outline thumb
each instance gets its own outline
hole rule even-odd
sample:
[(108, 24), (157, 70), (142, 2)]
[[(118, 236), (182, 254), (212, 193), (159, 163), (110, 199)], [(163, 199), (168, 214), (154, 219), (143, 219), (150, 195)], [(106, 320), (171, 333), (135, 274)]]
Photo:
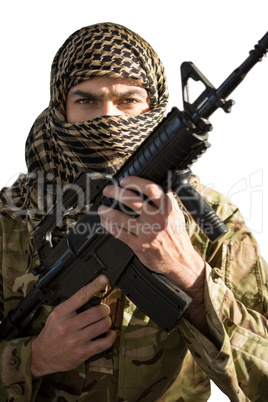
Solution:
[(72, 296), (68, 299), (63, 302), (62, 304), (58, 306), (59, 308), (62, 306), (63, 309), (70, 312), (74, 312), (77, 310), (85, 304), (97, 293), (104, 289), (107, 284), (109, 283), (108, 279), (105, 275), (101, 274), (101, 275), (97, 277), (91, 282), (86, 285), (80, 289)]

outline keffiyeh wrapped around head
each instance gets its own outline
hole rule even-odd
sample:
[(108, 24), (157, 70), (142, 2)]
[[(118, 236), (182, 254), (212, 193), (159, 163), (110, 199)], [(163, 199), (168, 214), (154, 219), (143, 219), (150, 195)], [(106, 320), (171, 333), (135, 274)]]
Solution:
[[(149, 44), (138, 35), (121, 25), (110, 23), (100, 23), (80, 29), (70, 36), (58, 51), (53, 61), (51, 73), (51, 97), (49, 106), (36, 120), (29, 134), (26, 144), (26, 159), (28, 174), (20, 176), (13, 186), (2, 190), (0, 202), (2, 211), (16, 218), (27, 222), (31, 232), (40, 219), (44, 216), (55, 199), (58, 189), (72, 182), (80, 171), (91, 170), (112, 174), (116, 172), (123, 163), (159, 123), (164, 117), (168, 101), (168, 93), (164, 68), (158, 56)], [(109, 116), (99, 117), (91, 121), (75, 123), (67, 123), (65, 113), (65, 106), (68, 93), (71, 87), (86, 80), (104, 75), (108, 75), (115, 78), (129, 78), (143, 86), (147, 90), (150, 101), (150, 111), (138, 116)]]

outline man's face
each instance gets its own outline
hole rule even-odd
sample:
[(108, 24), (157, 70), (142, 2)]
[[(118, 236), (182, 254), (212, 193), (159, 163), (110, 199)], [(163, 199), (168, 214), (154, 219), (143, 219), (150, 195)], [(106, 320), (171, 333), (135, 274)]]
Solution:
[(144, 87), (136, 83), (129, 79), (114, 78), (105, 76), (107, 77), (96, 77), (73, 86), (68, 93), (66, 105), (66, 115), (67, 121), (71, 123), (88, 121), (103, 116), (131, 115), (134, 116), (144, 113), (150, 109), (150, 104), (147, 92)]

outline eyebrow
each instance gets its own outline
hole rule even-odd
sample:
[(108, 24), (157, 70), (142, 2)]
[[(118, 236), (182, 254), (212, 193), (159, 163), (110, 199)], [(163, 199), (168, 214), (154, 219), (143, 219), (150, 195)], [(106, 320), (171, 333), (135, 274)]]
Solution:
[[(109, 92), (108, 97), (108, 99), (115, 97), (128, 98), (132, 96), (142, 95), (142, 96), (146, 95), (147, 96), (148, 95), (146, 89), (136, 87), (128, 91), (115, 91)], [(69, 93), (71, 97), (81, 97), (95, 100), (99, 100), (103, 99), (104, 95), (103, 93), (98, 92), (88, 91), (77, 89), (71, 89)]]

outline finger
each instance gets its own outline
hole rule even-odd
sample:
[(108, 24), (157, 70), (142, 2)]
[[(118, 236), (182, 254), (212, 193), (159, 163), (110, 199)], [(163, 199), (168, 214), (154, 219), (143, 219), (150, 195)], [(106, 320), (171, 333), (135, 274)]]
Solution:
[(89, 341), (87, 345), (86, 344), (86, 349), (83, 350), (83, 354), (84, 352), (88, 358), (92, 357), (92, 356), (100, 353), (112, 347), (116, 339), (116, 332), (112, 330), (108, 330), (110, 331), (107, 331), (106, 336), (92, 341)]
[[(142, 208), (144, 203), (144, 199), (139, 194), (134, 191), (121, 188), (117, 186), (108, 186), (103, 189), (103, 194), (110, 199), (113, 199), (121, 203), (120, 211), (129, 214), (129, 210), (127, 208), (129, 208), (135, 212), (137, 214), (139, 214)], [(110, 209), (114, 207), (113, 203), (112, 202)], [(128, 207), (125, 209), (124, 206)]]
[(149, 180), (143, 178), (131, 176), (128, 176), (123, 178), (120, 182), (121, 187), (126, 189), (130, 189), (137, 192), (137, 193), (141, 193), (145, 195), (149, 198), (154, 198), (156, 199), (160, 197), (163, 192), (163, 191), (160, 186)]
[(110, 312), (110, 308), (108, 305), (104, 304), (100, 304), (100, 305), (92, 307), (76, 315), (73, 319), (73, 327), (79, 328), (81, 329), (88, 326), (98, 322), (109, 317)]
[(116, 220), (111, 220), (107, 219), (100, 215), (100, 217), (101, 225), (112, 235), (117, 238), (121, 240), (123, 240), (124, 233), (127, 234), (127, 233), (135, 235), (137, 231), (136, 226), (137, 228), (137, 220), (135, 219), (128, 219), (127, 215), (122, 214), (123, 216)]
[(95, 294), (99, 292), (105, 288), (109, 281), (105, 275), (100, 275), (91, 282), (77, 291), (75, 294), (65, 301), (60, 304), (57, 308), (60, 312), (74, 313), (91, 299)]
[(83, 344), (89, 340), (93, 340), (97, 337), (104, 334), (111, 328), (112, 322), (111, 318), (108, 316), (96, 322), (91, 324), (86, 327), (85, 326), (81, 332), (80, 330), (80, 339)]
[(145, 205), (148, 213), (152, 214), (152, 209), (149, 208), (153, 205), (156, 208), (162, 213), (168, 213), (170, 210), (170, 204), (169, 200), (166, 196), (166, 194), (160, 186), (146, 179), (141, 178), (137, 177), (130, 176), (122, 179), (120, 185), (125, 189), (136, 191), (145, 195), (146, 198), (149, 202)]
[[(165, 214), (168, 210), (169, 201), (164, 192), (156, 185), (148, 181), (145, 181), (146, 185), (142, 188), (138, 185), (132, 183), (129, 189), (125, 188), (121, 188), (117, 186), (108, 186), (104, 188), (103, 193), (107, 198), (113, 199), (121, 203), (120, 207), (120, 211), (129, 215), (129, 210), (133, 211), (137, 215), (147, 215), (152, 216), (160, 212)], [(102, 211), (108, 213), (114, 208), (113, 202), (110, 208)], [(111, 220), (113, 218), (110, 216), (105, 216)]]

